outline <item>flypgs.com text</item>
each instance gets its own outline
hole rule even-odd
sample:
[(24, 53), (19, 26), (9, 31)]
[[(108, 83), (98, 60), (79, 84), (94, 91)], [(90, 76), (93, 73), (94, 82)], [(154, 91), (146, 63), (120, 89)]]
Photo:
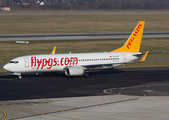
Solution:
[(53, 58), (45, 59), (47, 58), (39, 59), (34, 56), (32, 57), (31, 58), (31, 67), (38, 67), (35, 69), (40, 69), (38, 68), (43, 69), (46, 65), (48, 70), (49, 69), (50, 69), (54, 66), (59, 66), (60, 64), (60, 66), (77, 65), (78, 63), (78, 58), (77, 57), (73, 57), (67, 58), (69, 57), (63, 58), (62, 58), (59, 60), (56, 59), (58, 58)]

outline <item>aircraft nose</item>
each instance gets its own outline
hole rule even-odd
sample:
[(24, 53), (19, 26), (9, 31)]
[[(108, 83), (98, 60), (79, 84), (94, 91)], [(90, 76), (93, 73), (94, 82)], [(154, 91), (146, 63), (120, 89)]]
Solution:
[(3, 69), (9, 71), (10, 70), (9, 66), (10, 68), (9, 64), (5, 64), (3, 67)]

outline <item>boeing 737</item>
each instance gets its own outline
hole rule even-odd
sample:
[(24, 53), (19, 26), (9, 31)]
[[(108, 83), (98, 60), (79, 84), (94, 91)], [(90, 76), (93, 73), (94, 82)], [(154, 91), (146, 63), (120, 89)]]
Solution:
[(51, 54), (34, 55), (30, 55), (18, 57), (11, 60), (10, 62), (3, 66), (4, 69), (10, 72), (14, 75), (18, 75), (19, 80), (20, 79), (22, 78), (21, 74), (24, 73), (35, 73), (52, 72), (56, 72), (60, 71), (65, 72), (66, 77), (67, 76), (80, 76), (84, 75), (88, 71), (95, 69), (105, 69), (117, 67), (126, 64), (131, 63), (136, 60), (138, 60), (141, 56), (142, 55), (144, 55), (142, 59), (138, 62), (144, 62), (146, 57), (147, 56), (149, 51), (148, 51), (144, 54), (140, 53), (140, 48), (144, 27), (145, 21), (140, 21), (126, 42), (123, 46), (115, 50), (109, 52), (89, 53), (79, 53), (59, 54), (55, 54), (56, 47), (55, 46)]

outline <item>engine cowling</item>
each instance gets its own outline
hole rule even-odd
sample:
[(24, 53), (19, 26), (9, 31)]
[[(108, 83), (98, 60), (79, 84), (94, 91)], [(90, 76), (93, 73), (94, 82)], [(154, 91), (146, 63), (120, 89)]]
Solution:
[(65, 69), (65, 75), (68, 76), (80, 76), (84, 74), (84, 70), (82, 68), (78, 67), (68, 67), (66, 68)]

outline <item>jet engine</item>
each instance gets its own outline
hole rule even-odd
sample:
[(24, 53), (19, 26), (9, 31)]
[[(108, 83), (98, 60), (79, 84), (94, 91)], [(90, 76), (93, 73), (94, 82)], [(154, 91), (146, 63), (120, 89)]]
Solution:
[(68, 76), (82, 76), (84, 74), (84, 70), (82, 68), (78, 67), (66, 67), (65, 70), (65, 75)]

